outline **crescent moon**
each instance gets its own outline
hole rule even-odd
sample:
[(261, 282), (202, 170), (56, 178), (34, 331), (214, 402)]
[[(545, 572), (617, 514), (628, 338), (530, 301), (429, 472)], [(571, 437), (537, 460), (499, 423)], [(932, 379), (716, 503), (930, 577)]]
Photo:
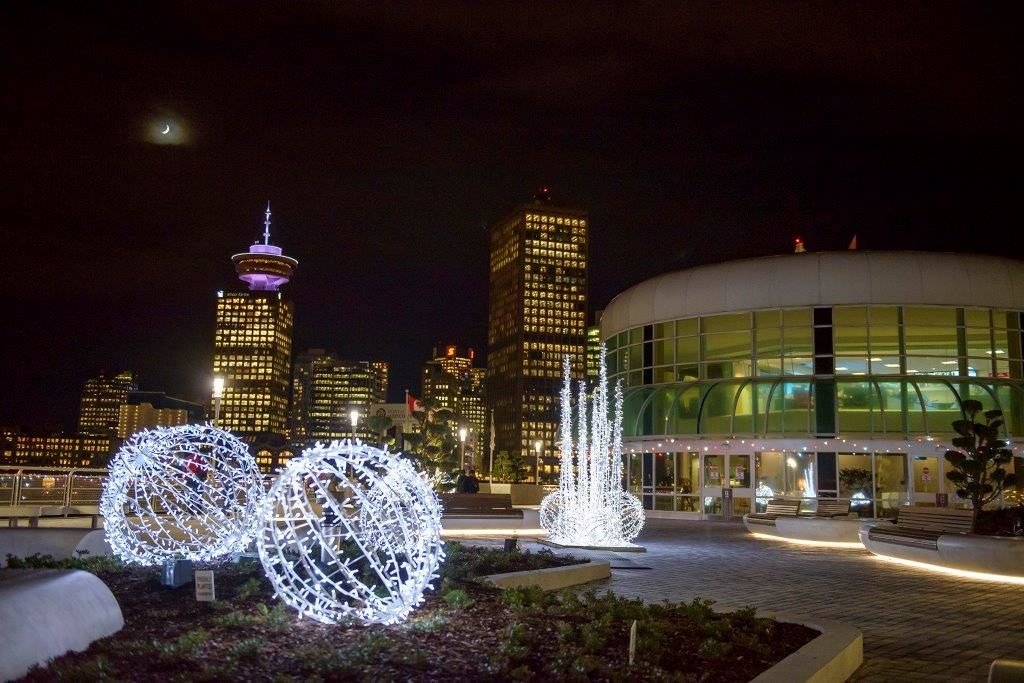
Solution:
[(169, 134), (170, 130), (170, 126), (169, 124), (165, 124), (165, 129), (160, 133), (164, 135)]

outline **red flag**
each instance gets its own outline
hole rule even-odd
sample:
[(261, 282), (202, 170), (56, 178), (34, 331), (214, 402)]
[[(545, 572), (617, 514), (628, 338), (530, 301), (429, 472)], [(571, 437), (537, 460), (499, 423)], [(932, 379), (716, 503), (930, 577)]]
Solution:
[(420, 400), (415, 398), (414, 396), (407, 392), (406, 391), (407, 409), (410, 415), (415, 412), (423, 410), (422, 404)]
[(848, 247), (848, 250), (857, 250), (857, 235), (855, 234), (852, 239)]

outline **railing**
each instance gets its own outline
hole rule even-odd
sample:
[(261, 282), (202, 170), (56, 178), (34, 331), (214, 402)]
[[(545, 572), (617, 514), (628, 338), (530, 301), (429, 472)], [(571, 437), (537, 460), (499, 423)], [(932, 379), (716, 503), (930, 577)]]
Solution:
[(75, 507), (74, 506), (98, 506), (103, 486), (107, 476), (107, 470), (100, 468), (65, 468), (21, 467), (19, 468), (0, 468), (0, 506), (27, 505)]

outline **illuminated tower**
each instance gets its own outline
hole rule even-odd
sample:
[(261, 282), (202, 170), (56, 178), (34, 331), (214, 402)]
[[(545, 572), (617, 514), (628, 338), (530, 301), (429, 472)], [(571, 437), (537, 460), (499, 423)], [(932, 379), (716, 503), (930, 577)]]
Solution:
[(292, 346), (293, 305), (278, 289), (289, 281), (297, 264), (296, 260), (283, 254), (281, 248), (270, 243), (270, 208), (268, 203), (264, 224), (263, 241), (254, 243), (248, 251), (231, 257), (239, 278), (250, 286), (247, 292), (218, 292), (217, 299), (213, 368), (214, 376), (225, 379), (217, 425), (241, 436), (252, 436), (265, 433), (287, 435), (288, 404)]
[(547, 187), (530, 202), (519, 206), (490, 228), (490, 253), (487, 404), (494, 412), (495, 452), (519, 453), (543, 479), (554, 480), (558, 469), (555, 435), (559, 422), (558, 407), (563, 355), (572, 357), (572, 378), (583, 379), (585, 368), (588, 254), (588, 221), (586, 211), (552, 204)]
[(78, 433), (82, 435), (111, 438), (117, 435), (120, 405), (125, 402), (129, 393), (137, 389), (135, 375), (131, 372), (126, 371), (109, 376), (105, 374), (86, 380), (81, 396)]

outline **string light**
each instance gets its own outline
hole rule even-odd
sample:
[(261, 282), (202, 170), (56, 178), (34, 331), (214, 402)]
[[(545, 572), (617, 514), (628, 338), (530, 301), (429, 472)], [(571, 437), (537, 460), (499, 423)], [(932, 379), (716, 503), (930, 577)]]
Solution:
[(573, 438), (573, 418), (570, 358), (566, 356), (563, 361), (563, 386), (560, 394), (561, 408), (561, 463), (559, 489), (544, 498), (540, 508), (540, 525), (548, 530), (550, 540), (563, 545), (614, 547), (632, 546), (631, 541), (639, 535), (644, 523), (644, 512), (639, 500), (622, 487), (622, 446), (623, 401), (621, 383), (616, 385), (614, 393), (614, 418), (609, 420), (608, 389), (605, 348), (602, 344), (598, 384), (590, 401), (587, 400), (585, 383), (580, 383), (576, 407), (575, 442)]
[(259, 508), (264, 493), (260, 474), (246, 444), (229, 433), (210, 425), (181, 425), (142, 431), (129, 438), (112, 460), (100, 502), (106, 537), (113, 552), (125, 562), (146, 565), (154, 565), (173, 559), (208, 561), (246, 549), (259, 527)]
[(411, 462), (386, 451), (354, 440), (307, 448), (300, 457), (290, 460), (270, 490), (263, 506), (263, 529), (256, 541), (260, 559), (278, 597), (302, 615), (327, 624), (349, 621), (390, 624), (404, 620), (423, 599), (423, 593), (432, 584), (444, 555), (441, 539), (441, 506), (426, 477), (415, 470)]

